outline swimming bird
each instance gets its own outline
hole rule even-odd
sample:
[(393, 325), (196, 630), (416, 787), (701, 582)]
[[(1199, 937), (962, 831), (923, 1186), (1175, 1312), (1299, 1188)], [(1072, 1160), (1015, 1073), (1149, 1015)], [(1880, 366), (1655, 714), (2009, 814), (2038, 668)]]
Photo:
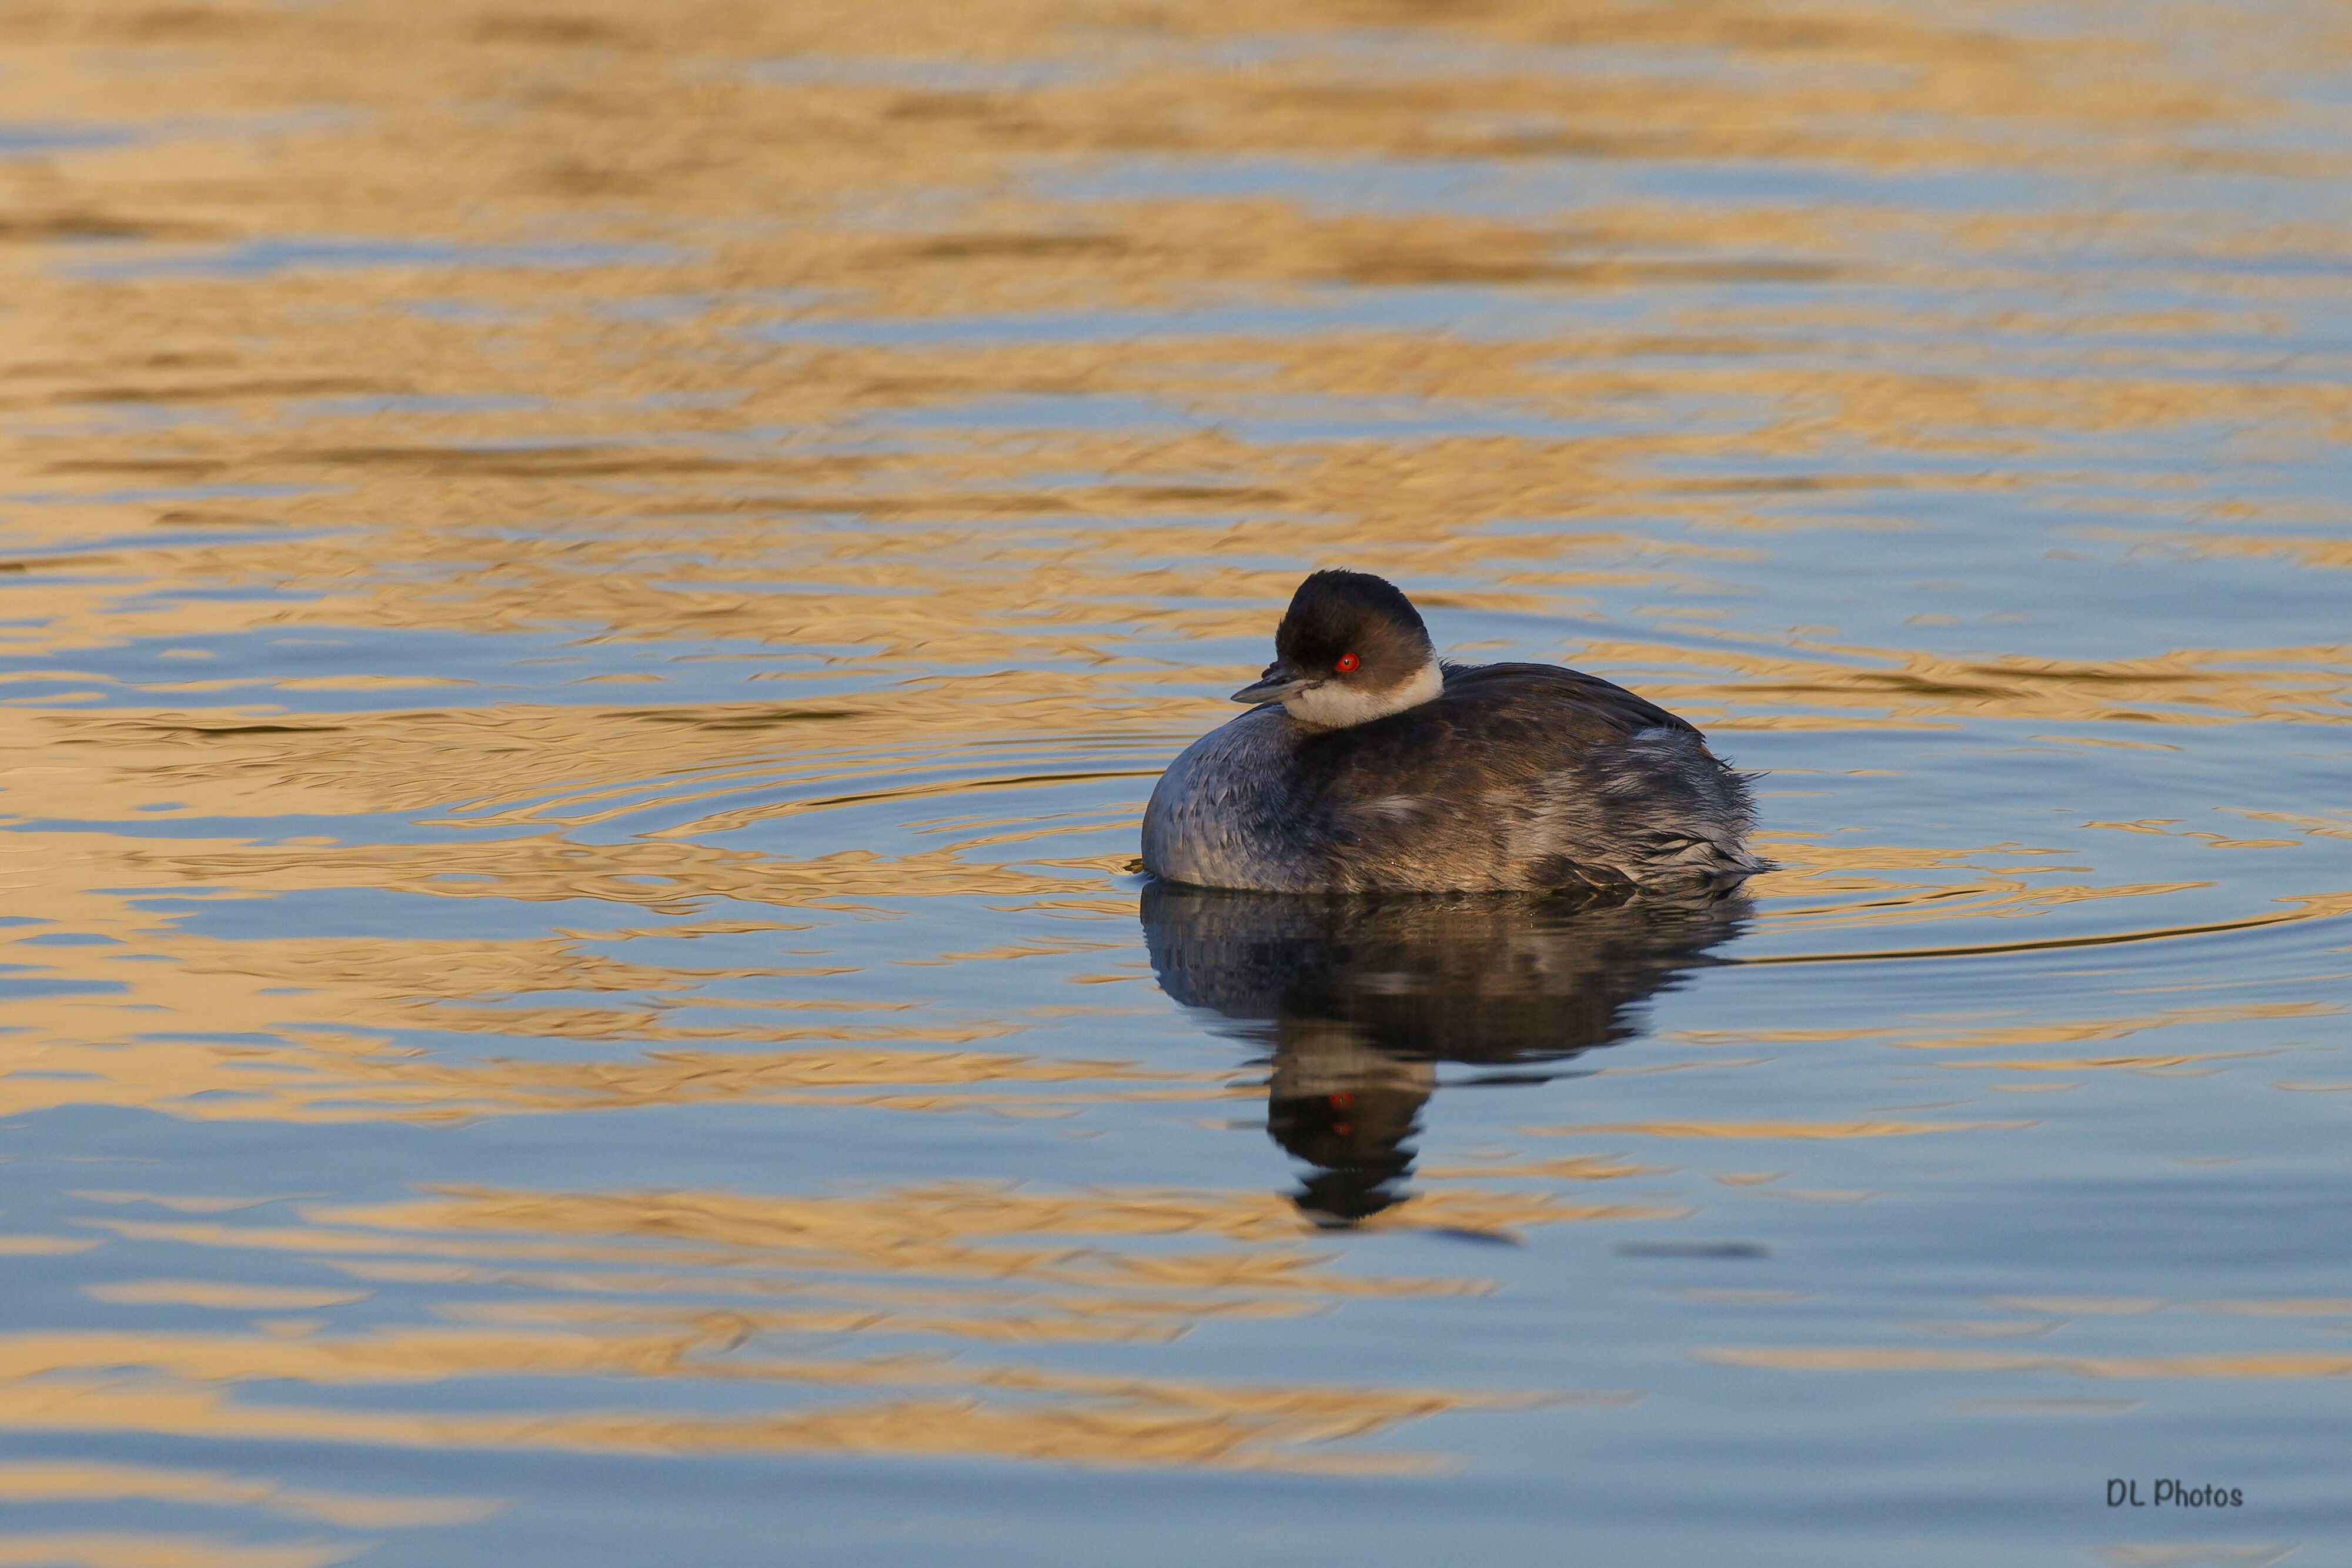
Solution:
[(1302, 581), (1275, 634), (1276, 656), (1257, 681), (1231, 695), (1252, 709), (1194, 742), (1161, 775), (1147, 808), (1142, 831), (1143, 868), (1155, 878), (1202, 886), (1293, 893), (1612, 890), (1734, 883), (1763, 866), (1742, 844), (1754, 816), (1746, 780), (1713, 755), (1694, 726), (1607, 680), (1562, 667), (1535, 664), (1453, 664), (1440, 661), (1421, 617), (1402, 591), (1374, 575), (1327, 569)]

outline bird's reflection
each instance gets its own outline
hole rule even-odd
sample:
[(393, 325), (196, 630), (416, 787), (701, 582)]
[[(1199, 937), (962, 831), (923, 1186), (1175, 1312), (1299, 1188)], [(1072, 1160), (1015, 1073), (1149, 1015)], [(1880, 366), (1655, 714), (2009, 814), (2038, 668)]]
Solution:
[(1675, 902), (1639, 898), (1607, 906), (1554, 897), (1502, 894), (1319, 897), (1226, 892), (1154, 883), (1145, 888), (1140, 909), (1151, 961), (1161, 989), (1181, 1004), (1212, 1010), (1244, 1026), (1235, 1032), (1271, 1047), (1268, 1132), (1282, 1147), (1314, 1167), (1293, 1200), (1318, 1226), (1349, 1226), (1400, 1201), (1422, 1108), (1435, 1089), (1441, 1061), (1544, 1076), (1549, 1064), (1637, 1032), (1639, 1003), (1675, 982), (1738, 932), (1751, 905), (1736, 893)]

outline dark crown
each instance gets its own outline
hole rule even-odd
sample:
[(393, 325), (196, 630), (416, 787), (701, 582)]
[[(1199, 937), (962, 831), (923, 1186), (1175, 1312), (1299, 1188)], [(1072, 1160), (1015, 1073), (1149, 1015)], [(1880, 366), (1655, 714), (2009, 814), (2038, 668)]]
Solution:
[(1276, 633), (1276, 653), (1303, 669), (1322, 669), (1345, 653), (1355, 653), (1366, 666), (1416, 670), (1433, 655), (1433, 646), (1420, 615), (1403, 593), (1378, 576), (1340, 570), (1324, 570), (1308, 576), (1298, 588)]

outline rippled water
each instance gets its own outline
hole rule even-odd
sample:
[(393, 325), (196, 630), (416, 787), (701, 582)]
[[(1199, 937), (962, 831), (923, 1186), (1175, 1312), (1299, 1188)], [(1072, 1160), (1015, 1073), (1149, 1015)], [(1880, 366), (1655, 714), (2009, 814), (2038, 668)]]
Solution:
[[(2260, 1563), (2344, 1552), (2352, 942), (2352, 25), (2325, 5), (1412, 4), (871, 5), (31, 1), (0, 19), (0, 1153), (2, 1563), (110, 1568), (677, 1562)], [(1771, 873), (1706, 910), (1472, 902), (1333, 908), (1145, 886), (1130, 867), (1150, 781), (1258, 664), (1297, 578), (1328, 563), (1393, 576), (1455, 656), (1574, 662), (1691, 715), (1759, 785)], [(2240, 1488), (2236, 1508), (2106, 1507), (2110, 1478)]]

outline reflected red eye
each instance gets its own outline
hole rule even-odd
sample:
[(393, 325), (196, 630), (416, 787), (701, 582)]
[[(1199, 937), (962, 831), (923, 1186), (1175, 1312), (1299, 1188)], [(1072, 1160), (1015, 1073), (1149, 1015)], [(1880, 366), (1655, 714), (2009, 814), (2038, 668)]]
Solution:
[(1351, 673), (1359, 667), (1360, 660), (1354, 653), (1350, 652), (1344, 654), (1336, 662), (1335, 668), (1338, 673), (1344, 674)]

